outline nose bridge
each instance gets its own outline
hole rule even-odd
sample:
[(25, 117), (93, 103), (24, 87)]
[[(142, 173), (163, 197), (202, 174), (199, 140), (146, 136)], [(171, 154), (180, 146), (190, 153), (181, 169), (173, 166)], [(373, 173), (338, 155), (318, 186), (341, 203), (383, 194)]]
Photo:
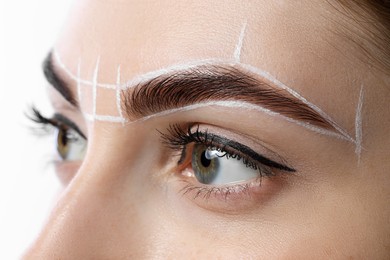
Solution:
[[(133, 149), (126, 148), (126, 156), (120, 146), (115, 144), (115, 139), (109, 140), (104, 138), (91, 144), (84, 163), (66, 189), (57, 203), (36, 243), (26, 256), (37, 256), (42, 259), (50, 258), (83, 259), (112, 257), (116, 254), (120, 254), (123, 248), (134, 247), (134, 257), (136, 253), (136, 244), (142, 243), (144, 231), (139, 209), (143, 198), (134, 187), (139, 186), (131, 177), (136, 178), (136, 174), (131, 172), (131, 164), (140, 159), (136, 157), (138, 143), (134, 142)], [(121, 246), (122, 241), (134, 241), (132, 245)]]

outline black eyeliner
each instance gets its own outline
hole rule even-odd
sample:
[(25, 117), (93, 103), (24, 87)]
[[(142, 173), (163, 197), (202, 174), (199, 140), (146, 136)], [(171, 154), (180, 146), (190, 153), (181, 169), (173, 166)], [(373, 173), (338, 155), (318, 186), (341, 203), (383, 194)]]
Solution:
[(257, 153), (250, 148), (244, 145), (228, 139), (223, 137), (218, 136), (213, 134), (199, 132), (198, 136), (203, 137), (207, 140), (209, 138), (210, 138), (212, 143), (217, 143), (221, 145), (223, 145), (223, 149), (225, 149), (225, 147), (232, 148), (250, 157), (251, 159), (267, 166), (286, 171), (291, 172), (296, 172), (296, 170), (294, 169), (279, 163), (273, 161)]
[[(170, 149), (178, 149), (182, 150), (185, 149), (186, 145), (190, 143), (202, 143), (208, 146), (213, 146), (217, 148), (221, 148), (223, 150), (227, 149), (232, 149), (246, 156), (251, 160), (269, 167), (271, 167), (285, 171), (290, 172), (296, 172), (296, 170), (288, 166), (278, 163), (267, 158), (257, 153), (250, 148), (244, 145), (239, 143), (220, 136), (208, 133), (207, 130), (204, 132), (199, 131), (199, 124), (196, 129), (197, 130), (192, 131), (194, 125), (189, 125), (187, 131), (183, 130), (180, 126), (175, 124), (170, 126), (168, 130), (170, 134), (165, 134), (159, 131), (163, 139), (163, 143), (167, 145)], [(230, 155), (230, 157), (238, 158), (237, 156), (248, 162), (248, 160), (242, 156), (236, 155)], [(224, 151), (228, 154), (230, 152)], [(181, 157), (179, 164), (182, 159)]]

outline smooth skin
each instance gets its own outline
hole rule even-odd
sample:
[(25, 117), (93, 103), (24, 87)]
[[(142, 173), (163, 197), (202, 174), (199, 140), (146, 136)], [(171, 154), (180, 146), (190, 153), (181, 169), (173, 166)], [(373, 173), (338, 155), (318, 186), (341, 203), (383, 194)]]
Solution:
[[(265, 70), (318, 106), (354, 137), (356, 114), (360, 91), (363, 85), (364, 99), (362, 112), (363, 148), (359, 161), (353, 143), (308, 131), (301, 127), (259, 112), (216, 107), (198, 109), (127, 125), (85, 120), (80, 110), (73, 107), (50, 87), (49, 92), (55, 110), (73, 120), (88, 137), (88, 152), (82, 162), (58, 163), (57, 173), (64, 182), (64, 190), (40, 236), (25, 255), (25, 259), (143, 259), (147, 258), (196, 259), (388, 259), (390, 255), (390, 159), (390, 77), (381, 70), (371, 65), (351, 32), (360, 28), (326, 1), (161, 1), (77, 0), (60, 37), (54, 47), (68, 68), (76, 75), (78, 61), (81, 61), (81, 79), (92, 80), (97, 58), (100, 57), (98, 82), (115, 83), (119, 64), (123, 83), (137, 75), (178, 63), (209, 58), (231, 59), (243, 24), (247, 23), (241, 58), (242, 62)], [(279, 154), (298, 170), (293, 176), (264, 179), (261, 187), (250, 196), (238, 195), (224, 201), (212, 196), (208, 199), (181, 192), (183, 176), (175, 168), (179, 156), (162, 145), (158, 130), (165, 131), (171, 123), (197, 122), (214, 131), (241, 138), (246, 145), (253, 145), (246, 137), (250, 136)], [(116, 111), (115, 96), (112, 91), (100, 91), (97, 97), (97, 112), (103, 114), (112, 114)], [(80, 107), (83, 112), (91, 112), (92, 92), (85, 91)], [(76, 83), (56, 64), (59, 73), (77, 96)]]

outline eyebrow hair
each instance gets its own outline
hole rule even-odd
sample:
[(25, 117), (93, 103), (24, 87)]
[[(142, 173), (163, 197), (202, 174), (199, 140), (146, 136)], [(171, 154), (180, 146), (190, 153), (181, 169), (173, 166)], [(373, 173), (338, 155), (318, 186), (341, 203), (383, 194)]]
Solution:
[(229, 66), (215, 65), (203, 65), (184, 71), (180, 71), (167, 75), (161, 75), (145, 82), (143, 82), (130, 89), (122, 91), (123, 109), (128, 117), (132, 119), (138, 119), (162, 112), (163, 111), (172, 110), (204, 102), (231, 101), (240, 101), (259, 106), (290, 118), (298, 120), (310, 125), (333, 131), (337, 131), (337, 129), (321, 115), (299, 99), (282, 89), (278, 89), (252, 75), (245, 73), (237, 68)]
[(43, 73), (46, 79), (50, 84), (53, 87), (70, 103), (74, 106), (78, 108), (78, 102), (75, 98), (73, 93), (69, 87), (56, 71), (53, 65), (53, 57), (52, 52), (49, 52), (45, 59), (44, 60), (42, 65)]

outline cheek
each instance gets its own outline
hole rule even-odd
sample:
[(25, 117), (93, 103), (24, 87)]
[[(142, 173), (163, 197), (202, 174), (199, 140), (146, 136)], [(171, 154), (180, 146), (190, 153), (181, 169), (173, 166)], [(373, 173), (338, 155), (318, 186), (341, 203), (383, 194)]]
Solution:
[[(358, 259), (384, 259), (383, 255), (386, 251), (384, 245), (389, 241), (383, 238), (388, 234), (386, 221), (384, 221), (382, 213), (378, 214), (378, 208), (381, 208), (377, 201), (373, 201), (369, 198), (373, 191), (363, 190), (357, 188), (359, 181), (352, 181), (344, 177), (337, 182), (329, 183), (329, 186), (321, 184), (313, 189), (314, 193), (301, 193), (294, 201), (293, 207), (298, 209), (287, 208), (285, 223), (287, 223), (284, 229), (285, 235), (283, 244), (278, 251), (283, 256), (293, 259), (301, 259), (310, 257), (316, 259), (341, 259), (345, 258)], [(365, 187), (369, 186), (366, 182)]]

